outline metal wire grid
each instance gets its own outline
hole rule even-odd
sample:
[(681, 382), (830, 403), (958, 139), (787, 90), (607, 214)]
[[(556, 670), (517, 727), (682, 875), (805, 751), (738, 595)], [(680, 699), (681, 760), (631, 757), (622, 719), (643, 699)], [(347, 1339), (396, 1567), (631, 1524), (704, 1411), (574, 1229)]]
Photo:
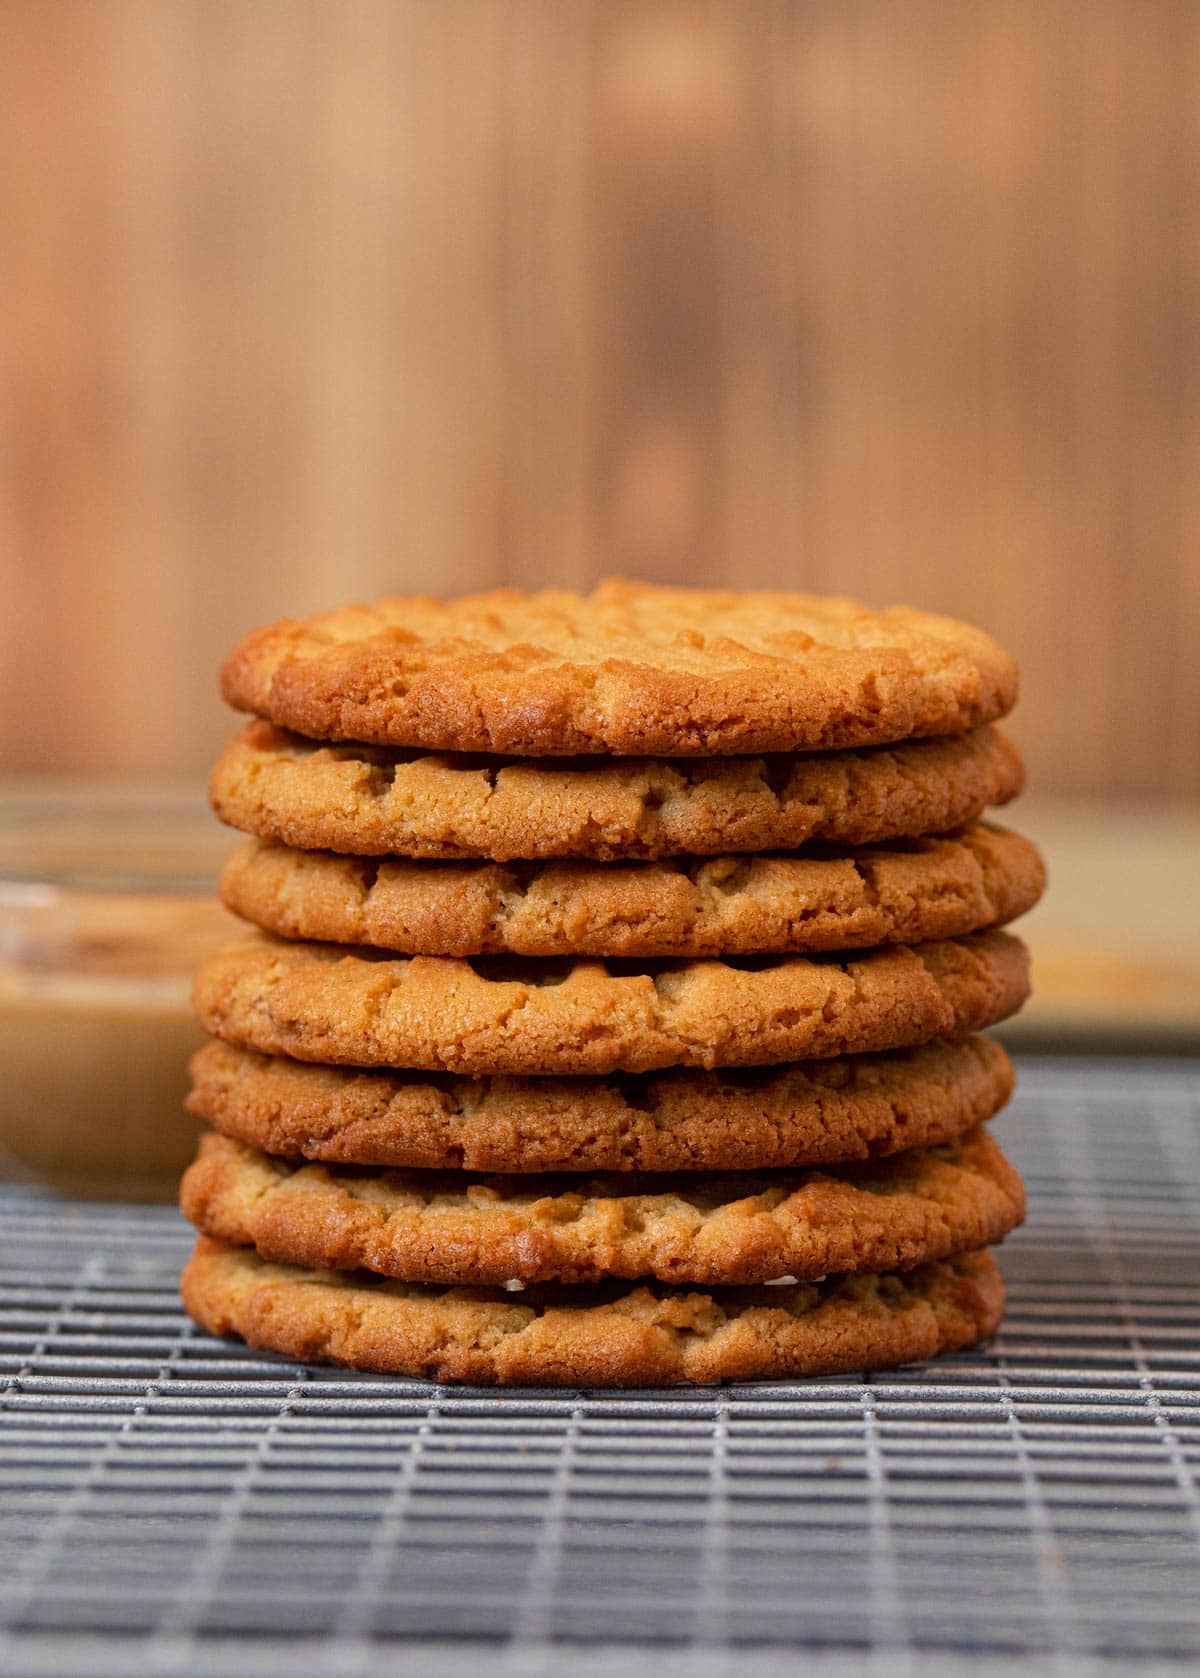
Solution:
[(1011, 1311), (992, 1349), (888, 1376), (654, 1393), (497, 1393), (302, 1369), (200, 1336), (181, 1315), (174, 1282), (190, 1236), (168, 1211), (56, 1204), (13, 1191), (0, 1199), (0, 1672), (19, 1673), (272, 1674), (298, 1658), (331, 1675), (403, 1670), (624, 1672), (653, 1659), (663, 1672), (792, 1671), (801, 1650), (827, 1671), (959, 1671), (968, 1652), (975, 1667), (1077, 1672), (1196, 1663), (1200, 1645), (1200, 1070), (1143, 1062), (1031, 1063), (1001, 1131), (1031, 1190), (1030, 1222), (1003, 1250)]

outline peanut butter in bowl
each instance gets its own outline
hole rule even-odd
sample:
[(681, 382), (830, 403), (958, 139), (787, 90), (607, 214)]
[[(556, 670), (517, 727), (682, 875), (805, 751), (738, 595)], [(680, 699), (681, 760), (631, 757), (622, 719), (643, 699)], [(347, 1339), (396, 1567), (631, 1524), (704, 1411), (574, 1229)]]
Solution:
[(0, 1177), (90, 1198), (169, 1200), (196, 1142), (196, 1123), (183, 1112), (188, 1056), (203, 1040), (188, 1003), (192, 972), (204, 956), (228, 939), (236, 923), (213, 899), (214, 880), (228, 844), (196, 791), (67, 789), (23, 784), (0, 795)]

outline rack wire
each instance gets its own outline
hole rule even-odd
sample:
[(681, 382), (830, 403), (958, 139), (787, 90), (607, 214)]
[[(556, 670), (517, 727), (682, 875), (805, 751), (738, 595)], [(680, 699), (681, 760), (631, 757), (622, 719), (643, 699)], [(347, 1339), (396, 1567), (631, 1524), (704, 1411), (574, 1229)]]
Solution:
[(204, 1337), (183, 1317), (174, 1287), (190, 1234), (172, 1211), (56, 1202), (14, 1189), (0, 1191), (0, 1672), (26, 1674), (272, 1676), (297, 1658), (326, 1675), (408, 1671), (603, 1674), (640, 1670), (652, 1658), (662, 1673), (794, 1672), (799, 1654), (835, 1673), (1025, 1669), (1075, 1674), (1200, 1663), (1200, 1068), (1161, 1062), (1033, 1061), (998, 1129), (1030, 1187), (1030, 1220), (1002, 1251), (1011, 1302), (1004, 1330), (987, 1351), (871, 1378), (620, 1393), (459, 1389), (305, 1368)]

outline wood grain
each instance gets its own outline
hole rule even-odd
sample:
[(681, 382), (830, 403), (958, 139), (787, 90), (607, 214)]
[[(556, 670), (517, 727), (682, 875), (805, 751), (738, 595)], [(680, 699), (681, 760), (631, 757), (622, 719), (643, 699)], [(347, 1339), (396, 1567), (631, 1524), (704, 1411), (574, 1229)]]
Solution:
[(251, 623), (381, 591), (588, 580), (605, 572), (842, 590), (976, 617), (1017, 651), (1027, 676), (1018, 732), (1043, 791), (1184, 799), (1200, 795), (1200, 380), (1200, 10), (1188, 0), (652, 0), (349, 0), (337, 5), (278, 0), (8, 0), (0, 14), (0, 755), (5, 768), (200, 772), (228, 730), (212, 690), (219, 653)]

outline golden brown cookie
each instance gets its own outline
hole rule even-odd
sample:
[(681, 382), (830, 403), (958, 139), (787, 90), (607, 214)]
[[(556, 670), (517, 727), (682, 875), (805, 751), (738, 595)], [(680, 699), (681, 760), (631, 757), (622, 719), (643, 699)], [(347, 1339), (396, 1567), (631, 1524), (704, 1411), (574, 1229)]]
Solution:
[(646, 858), (794, 848), (810, 841), (855, 845), (948, 831), (1013, 798), (1023, 788), (1024, 768), (1014, 745), (996, 728), (866, 750), (814, 755), (698, 759), (584, 758), (516, 762), (499, 758), (413, 754), (363, 745), (322, 745), (258, 720), (248, 723), (229, 744), (210, 777), (210, 797), (219, 816), (233, 827), (299, 847), (353, 854), (455, 859)]
[(838, 748), (963, 731), (1006, 714), (1017, 697), (1017, 667), (990, 637), (970, 626), (903, 606), (877, 611), (843, 598), (667, 588), (614, 580), (585, 597), (559, 590), (530, 596), (504, 589), (445, 603), (422, 597), (396, 598), (330, 612), (300, 623), (285, 620), (249, 635), (227, 658), (221, 688), (230, 704), (312, 737), (448, 750), (538, 755), (588, 753), (695, 755)]
[(228, 908), (266, 930), (288, 938), (373, 946), (408, 954), (467, 956), (500, 952), (528, 956), (671, 957), (849, 949), (958, 936), (1011, 920), (1033, 906), (1044, 888), (1044, 868), (1035, 845), (1013, 832), (980, 824), (949, 837), (837, 853), (613, 863), (571, 861), (513, 864), (360, 859), (251, 840), (232, 854), (221, 878), (221, 897)]
[(497, 1289), (443, 1288), (395, 1282), (364, 1274), (308, 1270), (265, 1263), (254, 1252), (201, 1237), (181, 1280), (184, 1306), (203, 1329), (217, 1336), (237, 1335), (257, 1349), (281, 1352), (305, 1362), (333, 1362), (363, 1371), (453, 1382), (537, 1386), (636, 1387), (849, 1373), (920, 1361), (975, 1345), (995, 1332), (1003, 1312), (1004, 1286), (991, 1255), (982, 1251), (901, 1275), (834, 1278), (817, 1285), (789, 1285), (712, 1291), (617, 1284), (567, 1288), (551, 1285), (514, 1294)]
[(752, 1065), (904, 1047), (980, 1029), (1016, 1011), (1028, 993), (1028, 953), (1017, 938), (995, 931), (915, 947), (889, 947), (852, 957), (782, 957), (658, 964), (528, 961), (512, 958), (397, 957), (327, 945), (285, 943), (260, 933), (211, 956), (199, 969), (192, 1000), (206, 1030), (245, 1048), (319, 1062), (488, 1074), (641, 1072), (664, 1066)]
[(446, 1075), (346, 1069), (271, 1058), (215, 1040), (194, 1055), (188, 1110), (225, 1134), (272, 1152), (336, 1163), (494, 1172), (743, 1170), (854, 1161), (954, 1140), (997, 1113), (1013, 1092), (1013, 1069), (1001, 1046), (990, 1039), (975, 1037), (877, 1056), (851, 1056), (775, 1068), (719, 1072), (676, 1070), (634, 1078), (465, 1078)]
[(990, 1135), (979, 1130), (958, 1143), (934, 1150), (912, 1150), (871, 1165), (787, 1175), (616, 1176), (608, 1178), (472, 1177), (460, 1172), (375, 1172), (281, 1159), (224, 1136), (208, 1133), (181, 1186), (181, 1209), (201, 1232), (231, 1244), (254, 1246), (265, 1259), (319, 1268), (365, 1269), (402, 1280), (459, 1285), (651, 1277), (672, 1283), (745, 1284), (788, 1278), (809, 1282), (833, 1273), (902, 1271), (996, 1243), (1023, 1219), (1022, 1182)]

